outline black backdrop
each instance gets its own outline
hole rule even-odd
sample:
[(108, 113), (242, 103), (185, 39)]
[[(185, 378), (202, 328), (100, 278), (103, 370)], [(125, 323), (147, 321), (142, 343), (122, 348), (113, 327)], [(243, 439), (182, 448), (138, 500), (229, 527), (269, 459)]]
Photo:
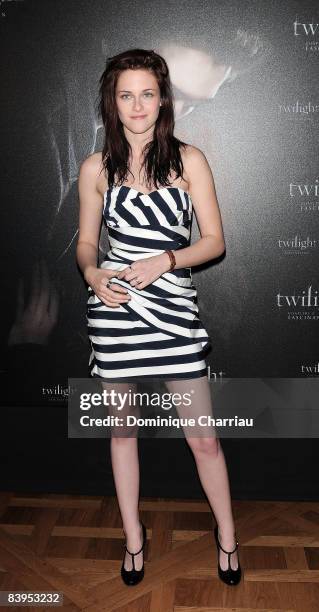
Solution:
[[(91, 153), (102, 149), (102, 125), (96, 111), (98, 79), (104, 67), (105, 57), (130, 47), (152, 48), (164, 54), (172, 43), (202, 52), (204, 61), (232, 67), (230, 75), (209, 98), (188, 89), (183, 108), (176, 118), (175, 135), (202, 148), (212, 166), (222, 215), (227, 249), (225, 256), (192, 272), (198, 290), (201, 318), (212, 339), (212, 350), (207, 359), (211, 377), (305, 377), (318, 375), (318, 305), (302, 305), (299, 296), (318, 291), (318, 171), (318, 81), (316, 77), (319, 29), (315, 2), (174, 1), (48, 0), (15, 0), (1, 4), (2, 85), (2, 221), (1, 230), (3, 299), (1, 335), (2, 413), (2, 459), (8, 463), (2, 479), (2, 488), (113, 493), (114, 489), (107, 440), (74, 440), (67, 437), (68, 378), (88, 376), (89, 347), (85, 321), (86, 287), (75, 261), (78, 220), (77, 177), (81, 161)], [(295, 499), (316, 497), (317, 439), (225, 440), (223, 444), (230, 472), (233, 496), (240, 497)], [(195, 496), (202, 495), (190, 452), (182, 440), (141, 440), (142, 494)], [(37, 326), (34, 310), (31, 323), (23, 309), (31, 295), (45, 299), (50, 294), (57, 300), (54, 316)], [(21, 280), (25, 302), (20, 315), (17, 309)], [(100, 257), (108, 247), (104, 229), (100, 240)], [(172, 79), (177, 100), (182, 87)], [(195, 219), (192, 240), (199, 237)], [(39, 262), (45, 276), (36, 276)]]

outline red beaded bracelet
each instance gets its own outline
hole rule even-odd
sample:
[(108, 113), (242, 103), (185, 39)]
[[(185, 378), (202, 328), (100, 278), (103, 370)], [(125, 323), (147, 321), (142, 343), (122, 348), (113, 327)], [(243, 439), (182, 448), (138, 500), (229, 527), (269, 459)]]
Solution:
[(172, 250), (167, 250), (165, 251), (169, 256), (171, 264), (169, 271), (173, 270), (174, 269), (176, 265), (176, 261), (175, 256)]

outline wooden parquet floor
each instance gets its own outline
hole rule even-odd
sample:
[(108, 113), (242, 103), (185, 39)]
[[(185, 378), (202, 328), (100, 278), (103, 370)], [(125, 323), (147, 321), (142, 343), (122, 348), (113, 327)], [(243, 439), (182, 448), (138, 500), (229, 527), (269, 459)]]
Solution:
[[(116, 498), (50, 494), (37, 494), (2, 492), (0, 498), (0, 590), (36, 592), (63, 591), (64, 603), (58, 610), (94, 612), (110, 611), (129, 612), (319, 612), (319, 503), (305, 502), (232, 501), (239, 545), (239, 556), (243, 571), (242, 581), (236, 586), (228, 586), (221, 582), (217, 573), (217, 553), (213, 536), (214, 518), (208, 504), (204, 501), (140, 498), (140, 516), (147, 528), (147, 543), (145, 551), (145, 577), (139, 585), (128, 587), (124, 585), (119, 574), (124, 551), (124, 535)], [(49, 610), (53, 607), (24, 607), (24, 610)], [(11, 607), (7, 610), (22, 610), (21, 606)]]

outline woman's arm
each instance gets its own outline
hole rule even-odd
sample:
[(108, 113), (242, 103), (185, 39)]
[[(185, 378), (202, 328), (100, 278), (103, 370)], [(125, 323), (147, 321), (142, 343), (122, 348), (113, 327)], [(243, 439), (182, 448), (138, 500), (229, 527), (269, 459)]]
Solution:
[(78, 184), (80, 205), (79, 224), (79, 233), (76, 251), (76, 259), (86, 281), (100, 300), (108, 306), (116, 308), (130, 299), (127, 290), (113, 283), (108, 288), (106, 285), (107, 281), (118, 275), (118, 271), (102, 269), (98, 268), (98, 247), (101, 228), (103, 205), (103, 197), (97, 188), (97, 180), (100, 168), (100, 158), (99, 154), (93, 154), (86, 159), (82, 164), (80, 170)]
[(91, 155), (81, 164), (78, 182), (79, 199), (80, 203), (79, 220), (79, 232), (76, 253), (76, 259), (86, 281), (90, 284), (90, 272), (97, 270), (98, 250), (98, 244), (101, 227), (103, 203), (103, 198), (97, 189), (98, 161), (96, 155)]
[(187, 267), (192, 267), (213, 259), (217, 257), (223, 253), (225, 249), (225, 244), (220, 211), (216, 193), (213, 175), (211, 169), (205, 156), (200, 149), (189, 145), (183, 159), (185, 171), (189, 185), (189, 191), (191, 198), (201, 236), (194, 244), (188, 247), (174, 251), (176, 262), (176, 269)]

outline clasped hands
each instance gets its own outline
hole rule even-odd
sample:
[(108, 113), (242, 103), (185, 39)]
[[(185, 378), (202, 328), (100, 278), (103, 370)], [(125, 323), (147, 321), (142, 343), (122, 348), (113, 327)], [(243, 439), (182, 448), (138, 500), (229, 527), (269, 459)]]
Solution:
[(130, 283), (132, 287), (140, 290), (156, 280), (164, 273), (170, 270), (170, 257), (165, 252), (158, 255), (145, 258), (134, 262), (119, 272), (109, 269), (94, 268), (90, 273), (86, 275), (86, 280), (100, 300), (109, 307), (115, 308), (119, 307), (122, 303), (128, 303), (131, 298), (126, 288), (116, 282), (116, 279), (124, 280)]
[(164, 273), (170, 269), (170, 259), (167, 253), (164, 253), (135, 261), (117, 274), (116, 278), (125, 280), (131, 284), (131, 286), (141, 290), (159, 278)]

